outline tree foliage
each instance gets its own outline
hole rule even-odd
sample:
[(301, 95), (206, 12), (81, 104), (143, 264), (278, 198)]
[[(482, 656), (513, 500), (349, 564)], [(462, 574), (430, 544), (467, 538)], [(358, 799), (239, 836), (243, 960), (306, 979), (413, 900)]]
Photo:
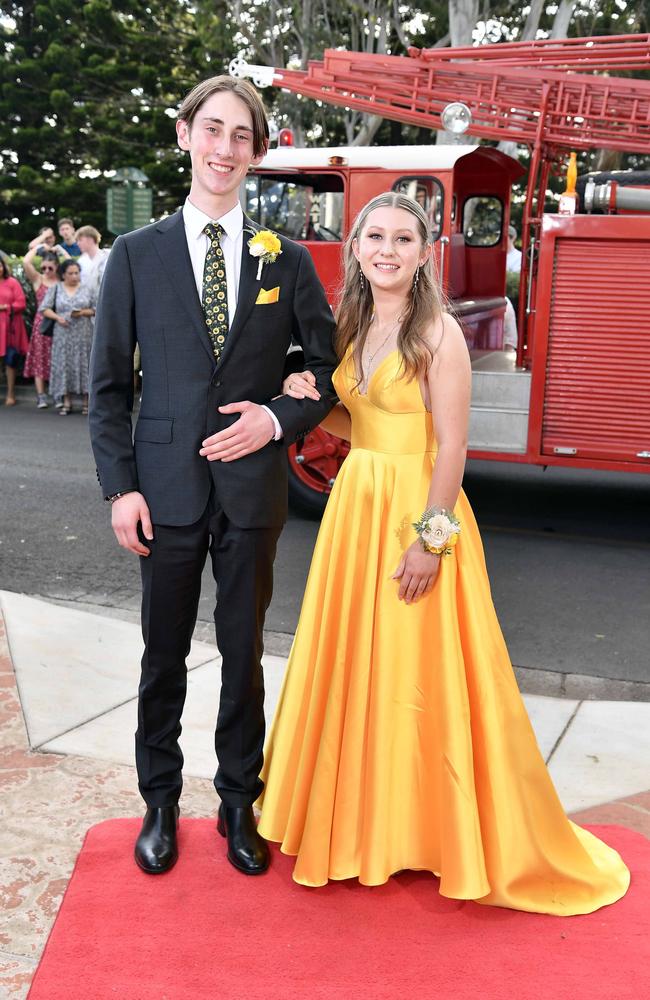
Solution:
[[(642, 31), (650, 29), (650, 0), (531, 0), (524, 6), (505, 0), (421, 0), (417, 5), (397, 0), (146, 0), (28, 0), (5, 3), (0, 17), (0, 167), (4, 178), (0, 198), (0, 248), (20, 253), (38, 228), (64, 214), (105, 229), (105, 194), (112, 170), (135, 165), (150, 177), (156, 216), (172, 210), (183, 200), (188, 180), (186, 159), (175, 146), (173, 119), (181, 98), (199, 79), (225, 70), (235, 54), (253, 63), (299, 69), (331, 47), (403, 55), (409, 46), (448, 45), (452, 36), (458, 44), (480, 44), (547, 36), (560, 28), (575, 36)], [(433, 141), (430, 131), (302, 99), (273, 88), (263, 94), (277, 128), (290, 123), (304, 144), (395, 143)]]
[(187, 183), (185, 161), (173, 142), (173, 120), (179, 99), (206, 71), (219, 52), (227, 62), (234, 50), (225, 21), (225, 3), (187, 4), (178, 0), (156, 0), (145, 6), (132, 0), (29, 0), (23, 3), (5, 5), (5, 17), (0, 23), (2, 58), (0, 62), (0, 119), (4, 123), (0, 151), (3, 184), (0, 202), (0, 245), (6, 250), (20, 251), (41, 225), (52, 224), (60, 215), (72, 216), (75, 221), (105, 228), (105, 193), (111, 171), (124, 166), (137, 166), (148, 175), (154, 188), (154, 209), (159, 214), (177, 204)]

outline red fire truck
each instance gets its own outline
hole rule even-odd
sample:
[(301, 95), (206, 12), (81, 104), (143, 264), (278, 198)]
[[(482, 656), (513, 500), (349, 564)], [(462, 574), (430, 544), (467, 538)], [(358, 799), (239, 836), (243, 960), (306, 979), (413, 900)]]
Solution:
[[(273, 149), (248, 179), (243, 196), (247, 212), (260, 223), (307, 245), (333, 305), (339, 281), (342, 243), (359, 208), (374, 195), (389, 189), (406, 192), (421, 202), (429, 216), (436, 263), (445, 290), (464, 329), (472, 359), (473, 381), (469, 452), (472, 457), (548, 465), (646, 472), (650, 470), (650, 196), (647, 179), (624, 173), (604, 184), (597, 178), (581, 178), (573, 215), (543, 211), (550, 172), (564, 172), (569, 149), (609, 148), (650, 154), (650, 81), (601, 75), (596, 71), (650, 67), (650, 35), (503, 44), (467, 49), (410, 50), (409, 57), (386, 57), (332, 50), (303, 72), (234, 65), (230, 71), (321, 100), (428, 127), (490, 138), (530, 144), (531, 158), (522, 227), (517, 351), (504, 350), (506, 263), (511, 186), (525, 171), (517, 161), (492, 147), (451, 144), (430, 146)], [(293, 502), (314, 512), (321, 511), (348, 445), (318, 428), (291, 451), (291, 491)]]

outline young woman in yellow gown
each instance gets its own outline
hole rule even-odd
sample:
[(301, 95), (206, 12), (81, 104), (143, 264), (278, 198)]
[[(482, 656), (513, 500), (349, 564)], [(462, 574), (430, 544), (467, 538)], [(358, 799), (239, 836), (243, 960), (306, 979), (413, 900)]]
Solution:
[[(356, 876), (365, 885), (379, 885), (400, 869), (427, 870), (439, 876), (442, 895), (523, 910), (563, 915), (588, 913), (623, 896), (630, 876), (618, 853), (567, 819), (547, 771), (520, 696), (492, 602), (479, 532), (462, 487), (471, 383), (469, 356), (460, 327), (442, 308), (433, 273), (426, 215), (413, 200), (391, 192), (373, 199), (360, 213), (345, 249), (345, 286), (337, 318), (340, 364), (333, 378), (340, 401), (324, 426), (351, 441), (351, 449), (336, 480), (318, 536), (295, 640), (265, 754), (259, 832), (295, 858), (294, 880), (309, 887)], [(413, 526), (424, 509), (452, 510), (460, 525), (459, 539), (447, 555), (426, 551)], [(314, 393), (309, 372), (289, 378), (284, 390), (295, 395)]]

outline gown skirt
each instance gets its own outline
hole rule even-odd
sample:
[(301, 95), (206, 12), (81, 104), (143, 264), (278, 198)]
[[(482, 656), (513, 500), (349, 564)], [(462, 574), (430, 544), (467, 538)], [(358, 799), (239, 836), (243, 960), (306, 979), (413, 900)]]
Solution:
[(266, 745), (259, 832), (296, 858), (293, 878), (305, 886), (322, 886), (330, 879), (358, 878), (365, 885), (380, 885), (399, 870), (426, 870), (438, 876), (441, 895), (527, 911), (564, 915), (587, 913), (621, 898), (629, 885), (629, 872), (617, 852), (567, 819), (541, 755), (517, 685), (493, 605), (480, 536), (470, 505), (462, 492), (454, 510), (463, 528), (452, 555), (443, 557), (434, 589), (410, 607), (397, 599), (398, 582), (391, 579), (404, 551), (417, 538), (412, 526), (425, 507), (436, 453), (435, 433), (416, 380), (406, 380), (395, 351), (382, 361), (370, 379), (367, 396), (358, 392), (350, 358), (342, 360), (333, 382), (352, 419), (351, 449), (336, 480), (318, 536), (299, 621), (275, 717)]

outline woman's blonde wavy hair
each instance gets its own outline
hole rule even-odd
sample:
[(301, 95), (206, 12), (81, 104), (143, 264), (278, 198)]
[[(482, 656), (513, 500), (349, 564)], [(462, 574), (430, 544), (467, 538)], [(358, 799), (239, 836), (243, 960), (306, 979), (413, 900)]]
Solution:
[[(337, 328), (334, 344), (338, 355), (341, 359), (351, 345), (357, 378), (362, 372), (361, 357), (374, 309), (373, 298), (368, 279), (360, 280), (360, 266), (354, 254), (352, 244), (361, 234), (371, 212), (380, 207), (402, 208), (415, 217), (423, 248), (430, 242), (430, 226), (422, 207), (408, 196), (395, 192), (386, 192), (375, 197), (364, 206), (357, 217), (345, 242), (343, 251), (344, 273), (338, 308), (336, 312)], [(424, 264), (420, 266), (417, 284), (411, 287), (397, 341), (397, 348), (401, 357), (403, 369), (409, 381), (416, 377), (423, 377), (431, 364), (434, 354), (424, 335), (427, 328), (443, 311), (443, 298), (434, 268), (432, 253)]]

